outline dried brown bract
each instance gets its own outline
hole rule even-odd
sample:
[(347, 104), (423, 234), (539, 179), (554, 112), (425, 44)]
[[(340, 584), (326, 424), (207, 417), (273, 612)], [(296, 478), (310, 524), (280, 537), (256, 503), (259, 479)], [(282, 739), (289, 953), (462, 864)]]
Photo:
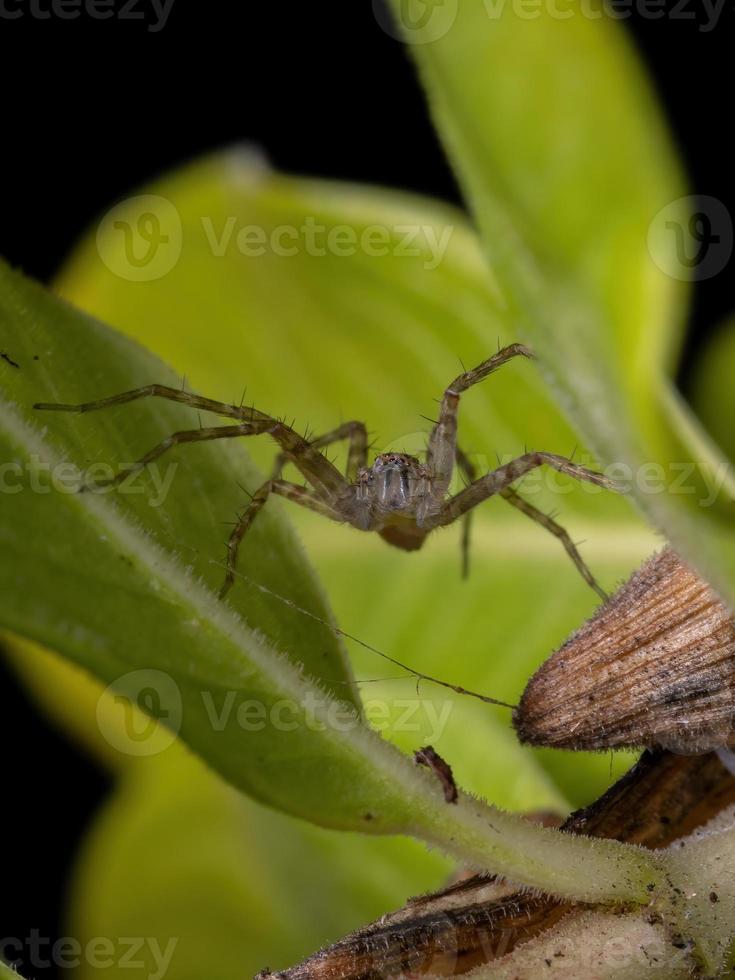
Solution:
[(432, 746), (425, 746), (415, 752), (414, 757), (416, 763), (427, 767), (435, 773), (442, 786), (446, 802), (454, 804), (458, 801), (458, 792), (451, 768), (447, 762), (438, 754)]
[[(410, 901), (406, 907), (366, 927), (313, 956), (300, 965), (277, 974), (262, 974), (285, 980), (373, 980), (410, 976), (457, 976), (502, 957), (566, 918), (584, 913), (589, 906), (521, 892), (491, 877), (475, 875), (435, 894)], [(712, 753), (697, 759), (659, 752), (645, 754), (638, 764), (594, 804), (571, 815), (562, 827), (569, 833), (608, 838), (660, 849), (703, 825), (735, 801), (735, 780)]]
[(733, 740), (735, 669), (735, 620), (713, 590), (669, 548), (651, 558), (594, 616), (542, 665), (531, 679), (514, 714), (514, 724), (522, 742), (580, 750), (619, 747), (658, 746), (693, 754), (725, 747)]

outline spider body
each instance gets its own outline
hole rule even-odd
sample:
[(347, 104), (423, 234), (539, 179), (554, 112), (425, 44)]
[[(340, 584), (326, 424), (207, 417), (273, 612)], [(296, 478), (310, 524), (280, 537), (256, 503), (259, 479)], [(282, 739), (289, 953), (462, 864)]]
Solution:
[[(403, 453), (392, 452), (378, 455), (371, 466), (359, 470), (357, 484), (350, 488), (355, 500), (355, 520), (350, 522), (360, 530), (375, 531), (389, 544), (407, 551), (414, 551), (421, 548), (431, 529), (431, 519), (439, 512), (442, 501), (433, 491), (432, 471), (416, 457)], [(345, 513), (350, 513), (349, 504), (344, 507)]]
[[(532, 352), (522, 344), (511, 344), (470, 371), (462, 372), (445, 390), (437, 420), (430, 434), (425, 461), (398, 451), (380, 454), (368, 465), (367, 429), (362, 422), (350, 421), (317, 438), (308, 440), (282, 421), (254, 408), (231, 405), (170, 387), (154, 384), (81, 405), (37, 403), (35, 409), (75, 412), (87, 412), (147, 397), (160, 397), (231, 419), (233, 424), (186, 430), (174, 433), (105, 485), (117, 485), (175, 446), (184, 443), (267, 434), (281, 447), (271, 478), (256, 490), (229, 538), (226, 580), (219, 595), (224, 596), (234, 582), (239, 544), (271, 494), (277, 494), (331, 519), (364, 531), (375, 531), (390, 545), (409, 551), (418, 550), (432, 531), (462, 518), (465, 530), (463, 537), (464, 570), (468, 570), (469, 522), (472, 509), (490, 496), (499, 496), (557, 536), (587, 583), (603, 598), (607, 598), (587, 568), (566, 531), (518, 494), (512, 485), (533, 469), (545, 464), (576, 479), (616, 490), (615, 484), (603, 475), (550, 452), (528, 452), (480, 477), (457, 443), (457, 418), (460, 395), (515, 356), (532, 357)], [(343, 439), (349, 446), (344, 476), (320, 450)], [(293, 464), (307, 482), (307, 487), (282, 479), (281, 473), (286, 463)], [(448, 493), (455, 466), (463, 472), (467, 485), (456, 495)]]

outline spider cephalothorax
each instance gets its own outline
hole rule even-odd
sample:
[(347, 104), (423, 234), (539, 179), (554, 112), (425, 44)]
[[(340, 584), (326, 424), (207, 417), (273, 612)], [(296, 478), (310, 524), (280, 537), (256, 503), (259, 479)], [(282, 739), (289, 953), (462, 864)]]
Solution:
[(377, 456), (372, 467), (360, 469), (356, 490), (356, 498), (358, 505), (367, 505), (377, 514), (383, 514), (388, 520), (388, 516), (395, 513), (417, 515), (417, 510), (429, 491), (430, 471), (415, 457), (401, 453), (385, 453)]
[[(565, 530), (519, 495), (511, 486), (526, 473), (545, 464), (576, 479), (615, 489), (611, 480), (564, 457), (548, 452), (528, 452), (476, 479), (475, 469), (457, 445), (457, 413), (461, 394), (515, 356), (533, 357), (531, 351), (522, 344), (511, 344), (473, 369), (458, 376), (445, 390), (437, 420), (429, 437), (425, 463), (406, 453), (380, 453), (369, 467), (365, 424), (353, 420), (316, 439), (307, 440), (286, 424), (256, 409), (227, 404), (165, 386), (155, 384), (82, 405), (38, 404), (34, 408), (79, 412), (90, 411), (151, 396), (164, 398), (235, 420), (236, 424), (193, 429), (174, 433), (106, 484), (118, 484), (177, 444), (268, 433), (282, 449), (270, 479), (257, 489), (229, 538), (227, 576), (221, 592), (223, 597), (234, 581), (239, 543), (272, 492), (287, 498), (329, 518), (364, 531), (375, 531), (390, 544), (405, 550), (417, 550), (432, 530), (464, 518), (463, 552), (465, 572), (467, 568), (469, 516), (475, 505), (497, 494), (557, 536), (590, 586), (605, 598)], [(320, 450), (342, 439), (350, 443), (344, 476)], [(282, 479), (281, 472), (287, 462), (296, 466), (309, 485), (304, 487)], [(455, 465), (459, 466), (468, 482), (464, 489), (452, 496), (448, 493)]]

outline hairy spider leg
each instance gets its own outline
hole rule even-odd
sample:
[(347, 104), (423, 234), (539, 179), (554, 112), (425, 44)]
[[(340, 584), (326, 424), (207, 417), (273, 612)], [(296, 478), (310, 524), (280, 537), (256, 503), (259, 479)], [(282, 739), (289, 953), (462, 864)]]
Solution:
[(158, 384), (151, 384), (109, 397), (79, 404), (47, 403), (35, 403), (33, 409), (70, 412), (79, 414), (102, 409), (148, 397), (158, 397), (187, 405), (202, 410), (209, 411), (220, 416), (247, 421), (270, 418), (266, 414), (252, 408), (245, 408), (221, 402), (185, 391)]
[[(471, 509), (464, 515), (461, 542), (461, 555), (462, 575), (463, 579), (467, 579), (469, 575), (470, 557), (470, 548), (472, 517)], [(456, 462), (468, 484), (472, 484), (477, 476), (476, 468), (466, 453), (457, 445), (455, 451)]]
[[(309, 441), (312, 448), (320, 449), (345, 439), (349, 440), (348, 449), (348, 455), (345, 474), (349, 483), (356, 483), (360, 469), (367, 467), (368, 445), (368, 438), (366, 426), (363, 422), (353, 420), (344, 423), (330, 431)], [(277, 458), (274, 465), (273, 478), (280, 476), (281, 471), (289, 458), (282, 452)]]
[[(445, 390), (440, 409), (439, 418), (430, 436), (427, 451), (427, 463), (433, 479), (432, 495), (434, 504), (443, 498), (448, 491), (451, 480), (456, 455), (457, 437), (457, 418), (460, 395), (474, 385), (483, 380), (508, 361), (518, 356), (533, 358), (533, 352), (523, 344), (516, 343), (505, 347), (473, 369), (458, 376)], [(420, 518), (420, 523), (426, 515), (422, 514)]]
[(225, 580), (219, 592), (219, 598), (223, 599), (235, 582), (238, 549), (241, 541), (271, 493), (277, 494), (318, 513), (337, 522), (343, 521), (344, 517), (314, 491), (280, 479), (271, 479), (262, 485), (255, 493), (248, 507), (239, 517), (238, 522), (231, 534), (227, 546), (228, 551)]
[(619, 489), (614, 482), (602, 474), (575, 463), (564, 457), (548, 452), (530, 452), (518, 457), (481, 477), (454, 496), (445, 501), (439, 513), (430, 520), (430, 527), (445, 526), (452, 523), (480, 503), (510, 487), (514, 482), (532, 470), (543, 465), (547, 465), (580, 481), (589, 482), (607, 489), (615, 490)]
[[(607, 593), (599, 585), (581, 556), (569, 533), (549, 515), (534, 506), (511, 487), (507, 487), (498, 493), (503, 499), (531, 519), (542, 526), (559, 539), (568, 554), (586, 583), (605, 601), (608, 597)], [(470, 508), (463, 517), (462, 552), (463, 577), (467, 577), (469, 570), (470, 521), (472, 513)], [(456, 462), (470, 484), (476, 480), (476, 467), (458, 445), (456, 452)]]
[(115, 487), (132, 475), (139, 472), (170, 449), (177, 445), (188, 443), (249, 436), (263, 431), (262, 427), (267, 423), (260, 421), (253, 423), (244, 422), (238, 425), (228, 426), (221, 426), (179, 431), (174, 433), (155, 446), (134, 463), (120, 471), (115, 477), (105, 480), (100, 480), (82, 486), (80, 490), (87, 490), (96, 487), (108, 486)]
[[(299, 465), (293, 450), (280, 453), (276, 459), (271, 478), (259, 487), (229, 538), (226, 577), (219, 594), (222, 599), (234, 583), (239, 547), (242, 540), (271, 493), (276, 493), (319, 513), (337, 522), (343, 522), (347, 519), (336, 502), (336, 495), (328, 493), (324, 496), (280, 479), (282, 468), (289, 462)], [(346, 469), (347, 485), (356, 482), (359, 470), (367, 464), (367, 431), (363, 422), (349, 421), (307, 443), (309, 449), (325, 459), (318, 450), (343, 439), (349, 439), (348, 461)]]
[[(158, 397), (229, 418), (241, 420), (242, 425), (221, 427), (222, 435), (212, 434), (215, 430), (194, 430), (177, 433), (162, 442), (142, 458), (148, 462), (158, 457), (178, 443), (196, 441), (208, 438), (231, 438), (268, 433), (278, 442), (285, 457), (294, 463), (319, 494), (335, 499), (346, 491), (348, 484), (336, 468), (316, 449), (312, 449), (309, 442), (284, 423), (254, 408), (232, 405), (166, 386), (153, 384), (102, 399), (75, 405), (59, 403), (35, 403), (35, 409), (82, 413), (98, 410), (148, 397)], [(207, 432), (207, 437), (196, 436), (197, 432)], [(115, 482), (130, 474), (128, 469)], [(141, 468), (134, 463), (132, 469)]]
[(545, 528), (552, 534), (559, 539), (568, 554), (586, 583), (594, 590), (601, 599), (607, 600), (608, 595), (597, 582), (565, 528), (558, 524), (553, 518), (531, 504), (512, 488), (508, 487), (500, 491), (500, 496), (524, 514)]

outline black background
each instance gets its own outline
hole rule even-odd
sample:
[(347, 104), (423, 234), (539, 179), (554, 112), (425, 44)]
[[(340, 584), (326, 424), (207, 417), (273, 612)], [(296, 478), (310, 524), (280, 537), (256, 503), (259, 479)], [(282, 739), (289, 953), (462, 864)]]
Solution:
[[(378, 26), (369, 0), (279, 4), (175, 0), (167, 25), (157, 33), (146, 29), (154, 20), (33, 19), (24, 0), (4, 0), (7, 8), (27, 11), (19, 20), (0, 19), (0, 75), (2, 79), (2, 125), (0, 253), (29, 273), (48, 281), (78, 236), (114, 201), (158, 173), (202, 152), (239, 140), (262, 145), (274, 166), (285, 171), (379, 183), (459, 201), (456, 186), (434, 136), (407, 54)], [(64, 935), (60, 914), (65, 876), (84, 829), (107, 790), (107, 779), (38, 716), (9, 672), (3, 670), (3, 781), (4, 842), (0, 894), (0, 936), (26, 937), (33, 927), (45, 935)], [(702, 32), (700, 21), (674, 15), (671, 3), (666, 18), (651, 21), (635, 14), (626, 21), (650, 67), (697, 192), (717, 197), (733, 212), (731, 78), (732, 11), (725, 8), (714, 31)], [(713, 323), (733, 308), (728, 270), (698, 286), (683, 371)], [(697, 0), (689, 0), (679, 13), (694, 11)], [(52, 969), (33, 973), (52, 978)]]

